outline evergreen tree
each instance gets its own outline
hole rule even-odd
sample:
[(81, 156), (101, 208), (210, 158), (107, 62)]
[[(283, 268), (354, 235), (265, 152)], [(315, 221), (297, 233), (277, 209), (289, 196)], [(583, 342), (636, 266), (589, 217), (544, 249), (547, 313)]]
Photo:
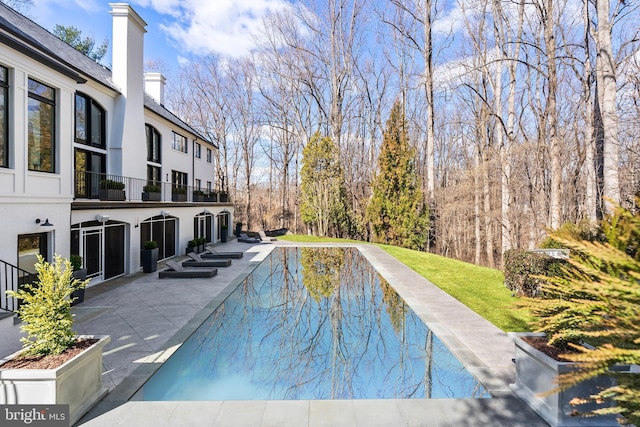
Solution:
[(378, 172), (374, 179), (372, 187), (372, 197), (367, 208), (367, 219), (371, 223), (374, 242), (385, 243), (423, 251), (428, 235), (429, 216), (423, 202), (423, 195), (420, 188), (415, 163), (415, 150), (409, 143), (404, 116), (400, 102), (396, 102), (392, 108), (386, 127), (378, 160)]
[(351, 216), (346, 201), (346, 191), (344, 187), (342, 169), (338, 157), (338, 150), (332, 139), (328, 137), (321, 137), (317, 131), (303, 150), (303, 156), (301, 174), (301, 213), (302, 219), (315, 235), (326, 236), (331, 233), (336, 236), (341, 236), (345, 234), (350, 234), (351, 224)]
[(108, 40), (105, 39), (101, 45), (96, 47), (95, 44), (95, 39), (91, 36), (82, 37), (82, 31), (73, 26), (66, 26), (58, 24), (53, 28), (52, 33), (57, 37), (71, 46), (88, 56), (95, 61), (98, 62), (103, 58), (107, 51), (108, 47)]

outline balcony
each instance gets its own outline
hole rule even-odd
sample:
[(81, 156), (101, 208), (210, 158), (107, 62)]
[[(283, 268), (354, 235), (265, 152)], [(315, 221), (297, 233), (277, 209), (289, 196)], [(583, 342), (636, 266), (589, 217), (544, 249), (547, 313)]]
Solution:
[(104, 201), (158, 202), (207, 203), (228, 203), (228, 195), (224, 192), (208, 191), (193, 187), (163, 182), (147, 181), (147, 180), (100, 173), (77, 171), (75, 175), (74, 194), (75, 199), (99, 200)]

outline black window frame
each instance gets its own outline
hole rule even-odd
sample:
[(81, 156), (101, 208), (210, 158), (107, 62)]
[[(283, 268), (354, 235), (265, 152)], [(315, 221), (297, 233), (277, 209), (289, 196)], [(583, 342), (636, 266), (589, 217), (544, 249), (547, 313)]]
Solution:
[(2, 121), (0, 124), (0, 167), (5, 168), (10, 168), (9, 157), (10, 148), (9, 145), (9, 123), (10, 95), (9, 68), (0, 65), (0, 104), (4, 108), (0, 115)]
[(145, 124), (145, 133), (147, 148), (147, 161), (159, 164), (161, 164), (162, 160), (161, 148), (162, 146), (162, 136), (160, 132), (153, 126), (149, 124)]
[[(76, 92), (74, 100), (75, 104), (74, 113), (74, 140), (76, 143), (102, 149), (106, 149), (106, 110), (93, 98), (81, 92)], [(80, 122), (78, 119), (79, 109), (79, 97), (84, 101), (85, 132), (84, 139), (79, 136), (78, 127)], [(94, 116), (94, 112), (100, 113), (99, 125), (99, 129), (96, 129), (96, 116)], [(93, 137), (98, 135), (98, 141)]]
[(184, 136), (174, 131), (172, 137), (172, 149), (176, 150), (177, 151), (185, 153), (188, 153), (188, 142), (187, 137)]
[[(57, 173), (57, 164), (56, 166), (57, 157), (56, 153), (58, 145), (56, 121), (57, 123), (57, 101), (56, 97), (57, 91), (54, 87), (48, 85), (34, 78), (28, 77), (28, 100), (27, 104), (28, 112), (28, 120), (27, 163), (27, 169), (31, 171), (49, 173)], [(32, 135), (34, 135), (31, 124), (31, 111), (32, 101), (51, 107), (51, 127), (50, 131), (51, 137), (50, 169), (33, 168), (31, 163), (32, 153)], [(42, 87), (52, 94), (50, 98), (46, 97), (41, 90), (37, 91), (34, 89), (41, 89)]]

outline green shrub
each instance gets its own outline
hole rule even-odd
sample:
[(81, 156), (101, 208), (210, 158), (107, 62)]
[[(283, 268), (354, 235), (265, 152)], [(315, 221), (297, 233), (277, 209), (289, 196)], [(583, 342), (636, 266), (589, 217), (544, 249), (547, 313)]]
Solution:
[(151, 240), (149, 241), (145, 241), (143, 245), (144, 249), (150, 250), (152, 249), (156, 249), (158, 246), (157, 241)]
[(108, 180), (104, 180), (100, 181), (100, 188), (103, 189), (124, 190), (125, 186), (123, 182), (107, 179)]
[(507, 250), (504, 255), (504, 266), (505, 286), (516, 294), (520, 296), (536, 297), (540, 296), (542, 280), (539, 276), (558, 276), (561, 272), (561, 266), (565, 260), (554, 258), (544, 254), (521, 250)]
[(193, 240), (189, 240), (188, 243), (188, 247), (192, 248), (198, 246), (198, 244), (194, 238)]
[(26, 285), (17, 291), (6, 291), (7, 295), (14, 297), (23, 302), (18, 309), (18, 314), (23, 322), (21, 329), (28, 336), (21, 338), (26, 354), (41, 356), (52, 354), (59, 354), (74, 344), (77, 340), (76, 334), (72, 331), (73, 321), (71, 314), (71, 295), (74, 291), (85, 287), (89, 280), (81, 281), (72, 276), (72, 265), (69, 260), (56, 254), (53, 263), (46, 262), (42, 256), (38, 254), (38, 261), (35, 266), (37, 278), (34, 283)]
[(143, 191), (145, 192), (149, 192), (149, 193), (153, 192), (157, 193), (161, 192), (161, 187), (158, 185), (146, 185), (143, 187)]
[(82, 257), (78, 255), (74, 254), (71, 254), (69, 260), (72, 266), (72, 271), (76, 271), (81, 269), (83, 264)]

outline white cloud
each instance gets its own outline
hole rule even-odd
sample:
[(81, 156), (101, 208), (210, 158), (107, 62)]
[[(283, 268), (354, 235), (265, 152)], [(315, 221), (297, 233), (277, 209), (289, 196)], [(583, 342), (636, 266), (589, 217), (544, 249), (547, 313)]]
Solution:
[(286, 10), (292, 7), (290, 3), (285, 0), (217, 0), (213, 1), (191, 0), (138, 0), (135, 4), (153, 9), (169, 18), (159, 27), (186, 53), (201, 55), (214, 52), (233, 57), (238, 57), (248, 54), (255, 46), (254, 38), (261, 31), (263, 17), (272, 12)]

